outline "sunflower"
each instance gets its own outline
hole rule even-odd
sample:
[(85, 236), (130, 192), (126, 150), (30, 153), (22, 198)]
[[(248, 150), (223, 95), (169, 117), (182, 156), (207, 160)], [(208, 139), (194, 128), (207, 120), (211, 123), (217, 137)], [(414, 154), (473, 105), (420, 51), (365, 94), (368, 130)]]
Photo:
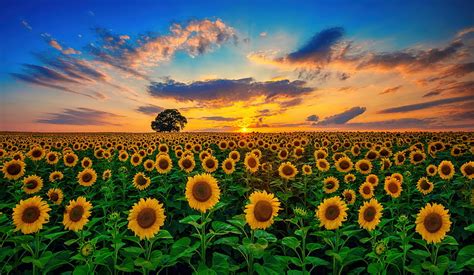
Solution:
[(143, 164), (145, 170), (149, 172), (151, 172), (155, 167), (155, 162), (153, 160), (149, 159), (147, 159)]
[(59, 154), (56, 152), (48, 152), (46, 155), (46, 162), (51, 165), (54, 165), (58, 163), (59, 159)]
[(314, 157), (316, 160), (319, 159), (325, 159), (328, 155), (328, 154), (325, 150), (321, 149), (319, 149), (314, 152)]
[(383, 170), (388, 170), (391, 166), (392, 164), (389, 158), (382, 158), (380, 164), (380, 169)]
[(228, 158), (223, 161), (222, 166), (223, 171), (227, 174), (232, 174), (235, 170), (235, 162), (230, 158)]
[(49, 177), (49, 181), (51, 182), (55, 182), (63, 179), (64, 177), (63, 173), (59, 171), (54, 171), (50, 173)]
[(135, 153), (131, 156), (130, 161), (133, 166), (137, 166), (141, 164), (142, 160), (142, 158), (139, 153)]
[(394, 198), (398, 198), (400, 196), (402, 189), (401, 182), (396, 179), (397, 178), (392, 177), (388, 177), (385, 181), (384, 188), (387, 194)]
[(342, 195), (344, 199), (347, 204), (354, 204), (354, 203), (356, 199), (356, 195), (355, 191), (350, 189), (347, 189), (343, 191)]
[(448, 210), (445, 209), (443, 205), (438, 204), (434, 203), (433, 204), (427, 203), (425, 207), (421, 209), (417, 215), (416, 222), (416, 232), (418, 232), (427, 243), (439, 243), (444, 238), (446, 234), (450, 229), (451, 224), (450, 217)]
[(171, 159), (168, 154), (161, 154), (157, 156), (156, 159), (155, 163), (157, 171), (161, 174), (166, 174), (172, 170), (173, 164)]
[(338, 171), (341, 172), (346, 173), (353, 169), (353, 164), (350, 158), (348, 157), (341, 157), (335, 162), (335, 166)]
[(374, 174), (371, 174), (366, 177), (366, 182), (367, 182), (371, 183), (374, 187), (378, 186), (379, 182), (379, 180), (378, 176)]
[(274, 222), (273, 218), (278, 215), (278, 211), (280, 210), (280, 203), (278, 199), (272, 193), (268, 193), (265, 191), (255, 191), (249, 196), (250, 203), (246, 205), (245, 214), (246, 221), (249, 225), (252, 230), (259, 229), (265, 229), (271, 226)]
[(22, 161), (13, 159), (3, 164), (2, 172), (3, 172), (5, 178), (9, 179), (10, 180), (16, 180), (22, 177), (25, 173), (25, 163)]
[(240, 161), (240, 153), (237, 151), (231, 151), (228, 156), (230, 157), (228, 158), (230, 158), (236, 162)]
[(28, 194), (33, 194), (38, 192), (42, 189), (43, 185), (43, 181), (41, 177), (35, 175), (31, 175), (23, 179), (23, 190)]
[(371, 199), (369, 202), (365, 201), (363, 205), (360, 207), (359, 211), (358, 222), (361, 228), (363, 228), (369, 231), (373, 230), (380, 223), (380, 219), (382, 216), (383, 206), (375, 199)]
[(359, 192), (364, 199), (369, 199), (373, 197), (374, 193), (374, 186), (370, 183), (366, 181), (362, 184), (361, 184), (359, 188)]
[(421, 177), (417, 182), (417, 189), (424, 195), (431, 193), (434, 188), (434, 184), (429, 181), (426, 177)]
[(77, 178), (80, 185), (85, 186), (89, 186), (93, 185), (96, 181), (97, 179), (97, 175), (94, 169), (90, 168), (85, 168), (84, 170), (78, 173)]
[(92, 160), (90, 158), (86, 157), (85, 156), (81, 162), (81, 166), (84, 168), (91, 168), (93, 163), (92, 164)]
[(186, 171), (184, 172), (189, 173), (193, 171), (195, 167), (195, 163), (194, 158), (192, 155), (185, 155), (187, 156), (183, 156), (178, 162), (178, 164), (181, 170)]
[(75, 200), (71, 200), (65, 210), (63, 218), (63, 224), (66, 229), (75, 231), (82, 230), (83, 226), (90, 220), (88, 219), (91, 215), (92, 204), (85, 199), (84, 197), (80, 196)]
[(133, 186), (139, 190), (143, 190), (147, 188), (151, 183), (151, 182), (150, 178), (145, 176), (144, 173), (140, 172), (139, 172), (134, 176), (133, 181)]
[(38, 161), (44, 158), (45, 154), (45, 152), (42, 147), (35, 147), (31, 149), (27, 154), (30, 159), (34, 161)]
[(302, 171), (304, 175), (311, 175), (312, 173), (312, 169), (310, 165), (305, 164), (305, 165), (302, 166)]
[(416, 165), (422, 162), (426, 159), (426, 154), (424, 152), (417, 150), (413, 151), (412, 151), (409, 156), (410, 160), (411, 163)]
[(109, 169), (108, 169), (104, 171), (102, 175), (102, 178), (104, 181), (109, 179), (112, 175), (112, 171)]
[(207, 173), (211, 173), (217, 170), (218, 166), (218, 161), (214, 156), (210, 155), (208, 155), (208, 156), (204, 158), (201, 164), (203, 168)]
[(64, 165), (68, 167), (72, 167), (76, 166), (76, 165), (78, 161), (78, 157), (75, 153), (71, 152), (68, 152), (64, 154), (63, 159)]
[(406, 158), (405, 157), (405, 153), (403, 151), (399, 151), (401, 152), (398, 152), (394, 155), (395, 165), (399, 166), (403, 164), (404, 163)]
[(429, 176), (434, 176), (436, 175), (438, 171), (437, 170), (437, 166), (436, 166), (432, 164), (431, 164), (427, 166), (426, 171)]
[(316, 216), (320, 221), (320, 226), (324, 226), (326, 229), (331, 230), (339, 228), (343, 224), (341, 223), (347, 219), (347, 207), (346, 202), (342, 201), (340, 197), (334, 197), (326, 199), (321, 203), (320, 203), (316, 211)]
[(121, 150), (123, 151), (120, 151), (118, 156), (119, 160), (119, 161), (123, 162), (127, 161), (127, 160), (129, 156), (127, 151)]
[(347, 174), (344, 177), (344, 182), (347, 183), (354, 182), (356, 179), (355, 175), (351, 173)]
[(299, 159), (303, 156), (304, 152), (304, 148), (303, 147), (299, 147), (299, 146), (295, 148), (293, 152), (293, 157), (294, 155), (295, 159)]
[(339, 187), (339, 181), (337, 178), (333, 177), (328, 177), (323, 180), (323, 188), (325, 193), (329, 194), (335, 192)]
[(252, 173), (253, 173), (257, 172), (260, 164), (259, 158), (255, 155), (252, 153), (248, 154), (247, 153), (244, 159), (244, 163), (246, 170)]
[(47, 195), (50, 201), (55, 204), (58, 205), (62, 203), (64, 196), (62, 190), (58, 188), (52, 188), (48, 190)]
[(294, 165), (290, 162), (285, 162), (280, 165), (278, 169), (280, 177), (287, 180), (294, 179), (294, 178), (298, 172), (298, 171)]
[(324, 172), (328, 171), (330, 168), (330, 163), (325, 159), (317, 159), (316, 163), (316, 167), (317, 167), (319, 171)]
[(455, 174), (455, 170), (453, 165), (450, 160), (449, 162), (445, 160), (441, 162), (438, 167), (438, 173), (441, 178), (447, 180), (451, 179), (454, 175)]
[(141, 198), (139, 202), (134, 204), (132, 208), (129, 213), (128, 220), (128, 228), (133, 231), (135, 235), (141, 239), (149, 239), (153, 238), (163, 225), (166, 217), (164, 213), (164, 209), (162, 204), (157, 200), (153, 198), (149, 198), (145, 199)]
[(404, 179), (402, 174), (398, 173), (393, 173), (391, 176), (391, 177), (396, 179), (397, 180), (401, 183), (403, 183), (403, 181)]
[(371, 161), (364, 159), (360, 159), (362, 160), (357, 161), (355, 165), (357, 171), (362, 174), (370, 174), (373, 166), (372, 165)]
[(472, 179), (474, 179), (474, 161), (470, 161), (463, 164), (460, 169), (464, 177), (465, 177), (471, 180)]
[(48, 212), (51, 210), (46, 202), (42, 200), (39, 196), (35, 196), (25, 200), (20, 200), (20, 203), (15, 206), (12, 217), (13, 219), (13, 223), (16, 227), (15, 231), (21, 230), (22, 234), (31, 234), (36, 232), (42, 229), (43, 225), (49, 221), (49, 216)]
[(200, 174), (193, 177), (189, 177), (186, 186), (186, 190), (185, 195), (190, 207), (194, 209), (198, 210), (204, 213), (208, 210), (212, 208), (218, 202), (220, 198), (220, 191), (217, 180), (213, 176), (209, 174)]
[(278, 156), (280, 160), (285, 160), (287, 159), (289, 154), (287, 150), (285, 149), (283, 149), (278, 152)]

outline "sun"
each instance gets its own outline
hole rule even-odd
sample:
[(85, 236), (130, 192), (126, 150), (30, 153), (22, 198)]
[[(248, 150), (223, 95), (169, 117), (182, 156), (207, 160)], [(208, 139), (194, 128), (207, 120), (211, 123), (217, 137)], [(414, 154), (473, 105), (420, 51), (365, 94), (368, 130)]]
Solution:
[(250, 130), (246, 127), (242, 127), (239, 131), (239, 132), (244, 133), (248, 133), (249, 131)]

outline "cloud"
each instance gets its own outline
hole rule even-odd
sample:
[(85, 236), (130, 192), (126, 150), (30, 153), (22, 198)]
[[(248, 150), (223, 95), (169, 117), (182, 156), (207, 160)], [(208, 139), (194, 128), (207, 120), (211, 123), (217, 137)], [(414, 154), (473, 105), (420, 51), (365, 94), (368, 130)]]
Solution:
[(51, 124), (72, 125), (113, 125), (118, 126), (121, 124), (113, 123), (114, 120), (123, 116), (107, 112), (92, 109), (88, 108), (77, 108), (75, 109), (65, 109), (59, 113), (49, 113), (50, 118), (45, 118), (36, 120), (37, 123)]
[(379, 94), (383, 95), (382, 94), (394, 93), (398, 91), (402, 86), (403, 85), (397, 85), (399, 86), (391, 87), (386, 89), (382, 92)]
[(401, 106), (399, 107), (390, 108), (379, 111), (380, 114), (395, 113), (407, 112), (425, 109), (431, 108), (454, 103), (461, 102), (470, 101), (474, 100), (474, 95), (470, 95), (468, 96), (456, 97), (452, 98), (448, 98), (437, 100), (421, 103)]
[(362, 114), (366, 111), (366, 107), (354, 107), (341, 113), (337, 114), (327, 117), (320, 121), (316, 123), (313, 124), (316, 125), (320, 125), (324, 126), (329, 125), (338, 125), (345, 124), (349, 121), (358, 116)]
[(236, 121), (242, 118), (234, 118), (218, 116), (210, 116), (208, 117), (201, 117), (200, 119), (212, 121)]
[[(189, 83), (182, 83), (169, 79), (164, 82), (153, 82), (149, 85), (148, 90), (149, 94), (155, 97), (164, 98), (171, 98), (180, 101), (195, 101), (205, 105), (218, 105), (222, 106), (237, 101), (245, 101), (260, 96), (264, 96), (267, 102), (272, 102), (276, 99), (280, 98), (287, 99), (293, 99), (311, 92), (315, 88), (306, 87), (306, 82), (302, 81), (293, 81), (285, 80), (261, 82), (254, 81), (254, 78), (244, 78), (240, 79), (218, 79), (202, 81), (197, 81)], [(297, 102), (293, 101), (286, 103), (288, 106)]]
[(261, 37), (266, 37), (268, 35), (267, 32), (262, 32), (258, 35)]
[(151, 105), (140, 106), (135, 110), (137, 111), (147, 115), (155, 115), (163, 111), (165, 108), (159, 106), (153, 105), (149, 104)]
[(428, 83), (443, 80), (451, 77), (460, 78), (473, 72), (474, 72), (474, 62), (470, 62), (468, 63), (456, 64), (451, 66), (445, 70), (441, 72), (438, 76), (430, 77), (424, 79), (419, 82), (424, 85)]
[(208, 52), (217, 47), (230, 41), (237, 43), (238, 38), (234, 30), (219, 19), (213, 21), (205, 19), (206, 20), (194, 20), (190, 21), (186, 24), (181, 24), (175, 23), (171, 25), (169, 34), (165, 35), (149, 34), (145, 34), (134, 40), (127, 36), (115, 34), (108, 30), (103, 28), (96, 28), (95, 31), (99, 38), (99, 42), (89, 44), (87, 48), (89, 53), (97, 59), (101, 61), (138, 77), (144, 77), (144, 68), (152, 67), (164, 62), (169, 61), (174, 54), (179, 51), (183, 51), (194, 57)]
[(49, 34), (47, 33), (40, 34), (43, 38), (48, 44), (49, 45), (55, 49), (66, 55), (75, 54), (81, 54), (81, 52), (69, 47), (70, 48), (65, 48), (55, 39)]
[(26, 20), (21, 20), (21, 24), (24, 25), (22, 26), (31, 31), (33, 29), (30, 25)]
[(474, 27), (468, 27), (470, 28), (466, 28), (461, 30), (457, 33), (456, 38), (461, 38), (469, 34), (474, 32)]
[(315, 115), (311, 115), (307, 117), (306, 120), (307, 121), (315, 122), (319, 121), (319, 116)]

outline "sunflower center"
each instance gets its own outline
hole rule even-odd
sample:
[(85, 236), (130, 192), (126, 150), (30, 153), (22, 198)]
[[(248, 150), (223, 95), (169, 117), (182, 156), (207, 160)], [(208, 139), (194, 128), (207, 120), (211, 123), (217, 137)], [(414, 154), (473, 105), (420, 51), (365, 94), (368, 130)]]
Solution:
[(82, 217), (85, 211), (84, 210), (83, 206), (79, 205), (75, 205), (70, 211), (69, 214), (70, 220), (74, 222), (78, 222)]
[(40, 216), (41, 213), (40, 212), (39, 208), (36, 206), (30, 206), (23, 211), (22, 216), (22, 221), (26, 223), (32, 223), (36, 221)]
[(340, 210), (338, 206), (336, 205), (331, 205), (326, 208), (325, 215), (326, 219), (330, 220), (334, 220), (339, 216), (340, 212)]
[(137, 180), (137, 184), (141, 186), (146, 185), (147, 181), (142, 175), (138, 175)]
[(88, 173), (86, 173), (82, 176), (82, 180), (85, 182), (90, 182), (92, 179), (93, 178), (92, 174)]
[(368, 159), (375, 159), (376, 158), (376, 154), (374, 152), (370, 152), (367, 156)]
[(205, 202), (211, 198), (212, 194), (212, 190), (210, 184), (206, 182), (202, 181), (203, 182), (198, 182), (195, 184), (194, 185), (192, 191), (193, 196), (197, 201), (201, 202)]
[(169, 166), (169, 164), (167, 160), (166, 159), (162, 159), (158, 162), (160, 163), (158, 164), (160, 168), (164, 170), (168, 168)]
[(349, 163), (346, 161), (342, 161), (340, 164), (340, 168), (344, 169), (344, 170), (349, 168)]
[(367, 186), (366, 185), (363, 189), (363, 193), (368, 195), (369, 193), (370, 195), (370, 191), (371, 191), (369, 187)]
[(327, 188), (330, 189), (334, 188), (335, 185), (334, 182), (330, 181), (331, 182), (327, 182), (326, 185)]
[(133, 162), (138, 163), (139, 161), (139, 157), (135, 156), (133, 159)]
[(352, 194), (350, 193), (346, 193), (344, 196), (346, 200), (347, 201), (351, 201), (352, 199)]
[(60, 198), (59, 197), (58, 193), (52, 193), (50, 196), (50, 200), (55, 201), (56, 201)]
[(84, 161), (83, 165), (84, 163), (84, 166), (88, 167), (90, 164), (90, 162), (86, 160), (87, 161)]
[(404, 160), (404, 156), (400, 155), (398, 155), (397, 158), (399, 162), (403, 162)]
[(364, 220), (368, 222), (370, 222), (374, 220), (375, 219), (376, 209), (372, 206), (368, 206), (370, 207), (366, 208), (363, 214)]
[(16, 175), (20, 173), (21, 171), (21, 165), (17, 164), (18, 163), (14, 163), (10, 165), (7, 168), (7, 170), (8, 174), (12, 175)]
[(388, 190), (392, 193), (397, 193), (398, 191), (398, 185), (394, 182), (390, 182), (388, 186)]
[(376, 178), (374, 177), (369, 177), (368, 180), (369, 183), (374, 184), (376, 183)]
[(414, 156), (414, 160), (417, 162), (421, 161), (422, 159), (422, 155), (420, 154), (415, 154)]
[(55, 161), (56, 157), (54, 154), (50, 154), (52, 155), (49, 155), (48, 159), (51, 161)]
[(214, 168), (215, 164), (213, 160), (211, 159), (207, 159), (205, 163), (206, 167), (210, 168)]
[(259, 201), (255, 204), (254, 211), (254, 215), (257, 221), (262, 222), (268, 221), (272, 216), (273, 210), (271, 203), (270, 203), (267, 201)]
[(156, 213), (154, 209), (150, 208), (145, 208), (141, 210), (137, 217), (137, 222), (140, 227), (145, 229), (151, 227), (156, 221)]
[(283, 151), (279, 154), (283, 157), (286, 157), (287, 156), (287, 152), (286, 151)]
[(282, 170), (283, 174), (287, 176), (289, 176), (293, 174), (293, 168), (291, 166), (287, 165), (283, 167)]
[(327, 167), (325, 162), (320, 162), (319, 165), (321, 168), (326, 168)]
[(255, 158), (252, 158), (252, 157), (248, 159), (248, 163), (249, 167), (253, 168), (257, 166), (257, 160), (256, 162)]
[(38, 182), (37, 181), (33, 179), (26, 183), (26, 188), (30, 189), (34, 189), (38, 186)]
[(36, 157), (40, 157), (42, 153), (42, 151), (38, 150), (34, 150), (32, 153), (33, 157), (38, 158)]
[(230, 162), (226, 162), (225, 165), (225, 167), (227, 170), (231, 170), (232, 168), (232, 163)]
[(430, 188), (430, 184), (425, 180), (422, 180), (422, 181), (420, 185), (423, 190), (428, 190)]
[(192, 166), (192, 162), (188, 159), (184, 159), (186, 160), (183, 160), (182, 164), (185, 169), (187, 169), (191, 167)]
[(471, 175), (474, 174), (474, 167), (470, 165), (467, 165), (464, 170), (467, 175)]
[(66, 162), (69, 163), (73, 163), (74, 161), (74, 157), (72, 156), (67, 156), (66, 158)]
[(442, 226), (442, 217), (437, 213), (430, 213), (425, 217), (424, 222), (423, 221), (424, 226), (428, 232), (433, 233), (437, 232)]
[(368, 164), (364, 162), (365, 163), (361, 163), (360, 165), (360, 169), (363, 171), (365, 171), (369, 169), (369, 165)]
[(443, 165), (441, 169), (442, 173), (445, 175), (449, 175), (451, 172), (451, 168), (447, 165)]

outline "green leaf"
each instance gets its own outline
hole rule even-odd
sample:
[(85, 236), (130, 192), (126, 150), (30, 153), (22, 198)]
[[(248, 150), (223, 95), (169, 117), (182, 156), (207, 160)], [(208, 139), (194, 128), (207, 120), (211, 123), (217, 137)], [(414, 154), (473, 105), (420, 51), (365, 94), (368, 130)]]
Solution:
[(430, 253), (424, 250), (416, 249), (412, 250), (409, 251), (416, 256), (421, 258), (425, 258), (430, 257)]
[(223, 233), (228, 233), (241, 234), (241, 233), (238, 228), (233, 225), (223, 222), (219, 221), (216, 221), (212, 222), (212, 227), (216, 232)]
[(255, 237), (260, 238), (262, 238), (269, 242), (276, 242), (277, 240), (277, 239), (274, 234), (269, 233), (264, 230), (256, 230), (255, 233)]
[(471, 232), (474, 232), (474, 223), (466, 227), (464, 227), (464, 230)]
[(459, 250), (456, 260), (456, 265), (462, 268), (466, 266), (471, 267), (473, 267), (474, 265), (474, 256), (473, 258), (474, 252), (474, 245), (468, 245)]
[(310, 264), (312, 266), (325, 266), (329, 264), (329, 262), (325, 260), (318, 257), (312, 256), (307, 256), (305, 259), (305, 263)]
[(255, 265), (254, 263), (254, 268), (257, 274), (266, 274), (277, 275), (281, 273), (281, 272), (282, 271), (278, 272), (272, 269), (261, 265), (257, 263)]
[(79, 265), (77, 266), (76, 266), (73, 272), (73, 275), (85, 275), (89, 274), (89, 270), (87, 266), (85, 265)]
[(370, 263), (367, 268), (367, 271), (371, 274), (376, 274), (380, 273), (383, 269), (383, 267), (381, 263)]
[(65, 231), (61, 231), (63, 232), (58, 232), (44, 235), (43, 237), (47, 239), (55, 239), (61, 236), (66, 234), (67, 233), (69, 232)]
[(445, 245), (457, 246), (459, 245), (455, 238), (451, 236), (447, 235), (449, 236), (447, 236), (443, 239), (442, 244)]
[(125, 248), (121, 250), (124, 254), (125, 255), (133, 257), (137, 257), (138, 256), (144, 252), (144, 249), (140, 247), (130, 246)]
[(324, 247), (324, 245), (320, 243), (307, 243), (306, 245), (306, 250), (307, 248), (308, 252), (310, 252), (320, 249)]
[(282, 244), (286, 246), (292, 248), (290, 249), (295, 249), (300, 246), (300, 241), (298, 240), (294, 237), (284, 237), (282, 240)]
[(157, 239), (173, 239), (172, 235), (168, 232), (170, 231), (165, 230), (161, 229), (163, 230), (160, 230), (156, 236)]
[(184, 237), (174, 242), (171, 248), (171, 250), (170, 254), (173, 255), (177, 255), (181, 253), (186, 250), (187, 246), (188, 248), (190, 243), (191, 243), (191, 239), (187, 237)]
[(220, 238), (215, 241), (214, 240), (214, 245), (218, 245), (222, 244), (225, 245), (234, 246), (238, 244), (239, 240), (239, 238), (235, 236), (230, 236), (232, 237), (226, 237)]
[(229, 264), (229, 256), (216, 252), (213, 253), (212, 262), (212, 270), (219, 274), (228, 274), (229, 272), (230, 265)]
[(179, 221), (181, 223), (190, 224), (194, 222), (195, 223), (202, 218), (201, 217), (200, 215), (190, 215), (184, 218)]
[(430, 262), (423, 262), (421, 265), (423, 269), (425, 269), (435, 273), (438, 273), (439, 272), (439, 268), (437, 266)]

